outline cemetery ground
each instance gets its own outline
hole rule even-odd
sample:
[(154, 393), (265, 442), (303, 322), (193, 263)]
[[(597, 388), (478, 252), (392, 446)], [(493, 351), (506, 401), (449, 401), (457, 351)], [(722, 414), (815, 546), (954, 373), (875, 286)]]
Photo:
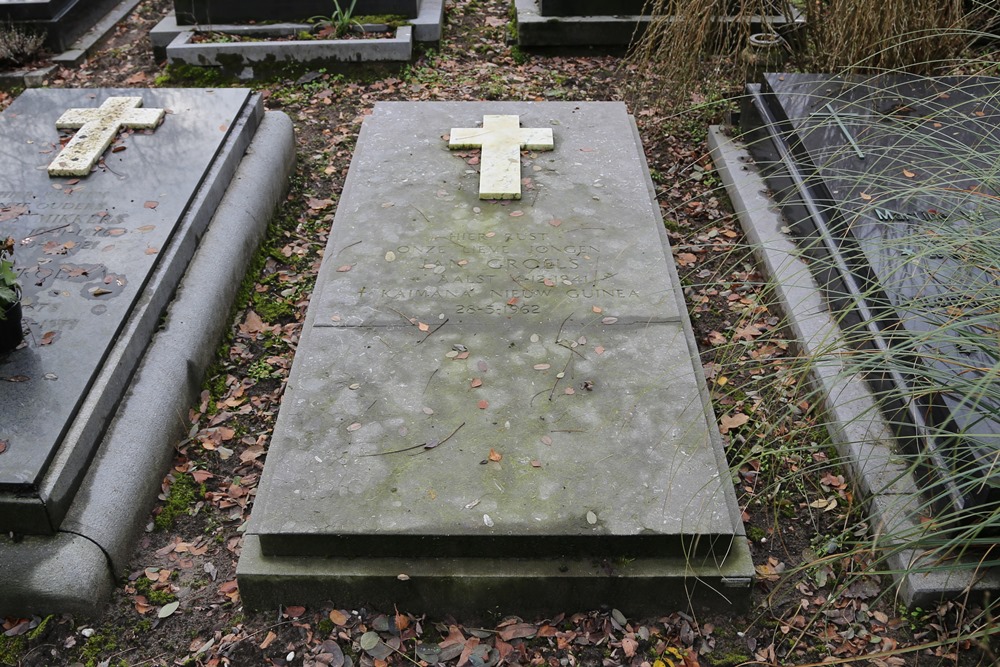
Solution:
[[(1000, 645), (990, 608), (974, 600), (956, 600), (917, 610), (898, 606), (876, 555), (862, 547), (871, 530), (843, 469), (837, 467), (809, 394), (794, 378), (794, 350), (782, 327), (782, 314), (769, 308), (766, 290), (706, 153), (706, 126), (719, 121), (738, 85), (723, 72), (714, 72), (702, 86), (662, 101), (661, 91), (615, 55), (527, 55), (508, 45), (507, 3), (502, 0), (449, 0), (443, 42), (401, 72), (298, 72), (293, 78), (252, 84), (265, 96), (266, 107), (286, 111), (295, 122), (299, 162), (290, 193), (248, 275), (227, 342), (220, 349), (198, 403), (190, 407), (188, 437), (176, 445), (176, 456), (149, 524), (108, 610), (93, 620), (63, 616), (3, 619), (0, 665), (280, 665), (421, 664), (429, 645), (441, 648), (438, 659), (450, 665), (475, 665), (478, 645), (493, 647), (506, 664), (704, 666), (848, 664), (884, 666), (998, 664)], [(473, 619), (425, 616), (419, 608), (344, 609), (335, 602), (321, 608), (289, 606), (253, 613), (243, 609), (235, 576), (236, 562), (300, 330), (362, 119), (378, 100), (506, 100), (626, 100), (638, 122), (711, 388), (758, 574), (749, 613), (704, 615), (666, 608), (656, 618), (626, 618), (618, 609), (566, 609), (549, 619), (489, 617)], [(167, 12), (169, 1), (142, 2), (93, 57), (76, 67), (56, 70), (47, 82), (54, 87), (228, 86), (202, 72), (165, 72), (154, 62), (146, 33)], [(603, 565), (610, 576), (629, 564), (608, 559)], [(454, 155), (475, 167), (475, 150)], [(0, 92), (0, 108), (14, 96)]]

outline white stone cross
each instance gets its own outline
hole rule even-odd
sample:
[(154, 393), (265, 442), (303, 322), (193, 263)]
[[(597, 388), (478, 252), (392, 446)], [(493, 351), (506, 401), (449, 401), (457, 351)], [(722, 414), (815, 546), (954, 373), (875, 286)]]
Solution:
[(158, 125), (165, 113), (163, 109), (141, 109), (142, 97), (111, 97), (104, 101), (100, 107), (71, 109), (64, 112), (56, 122), (57, 129), (79, 129), (48, 167), (49, 176), (86, 176), (122, 128), (152, 129)]
[(554, 150), (553, 130), (546, 128), (529, 129), (520, 127), (519, 115), (484, 115), (482, 128), (460, 128), (451, 130), (449, 149), (472, 148), (481, 148), (479, 199), (521, 199), (520, 150), (524, 148), (531, 150)]

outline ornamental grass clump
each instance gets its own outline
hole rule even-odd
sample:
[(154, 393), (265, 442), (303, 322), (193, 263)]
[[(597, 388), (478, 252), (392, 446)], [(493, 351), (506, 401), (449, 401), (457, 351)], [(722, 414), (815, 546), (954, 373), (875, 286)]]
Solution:
[[(760, 69), (755, 61), (764, 58), (767, 70), (778, 71), (785, 59), (792, 59), (790, 67), (819, 72), (869, 72), (891, 70), (931, 74), (962, 64), (972, 46), (993, 39), (1000, 22), (1000, 12), (992, 0), (809, 0), (793, 3), (782, 0), (648, 0), (647, 11), (653, 16), (647, 29), (634, 43), (627, 61), (645, 71), (667, 91), (684, 89), (708, 77), (727, 72), (738, 78), (755, 78)], [(769, 57), (756, 50), (751, 35), (765, 35), (774, 46)], [(799, 17), (806, 19), (804, 25), (793, 20)]]
[[(707, 340), (704, 356), (721, 428), (728, 430), (728, 453), (756, 553), (771, 553), (774, 562), (758, 563), (758, 573), (775, 588), (770, 600), (804, 599), (813, 606), (799, 610), (806, 633), (819, 632), (844, 599), (882, 599), (926, 606), (931, 597), (919, 588), (937, 586), (968, 609), (954, 643), (982, 642), (990, 656), (989, 639), (998, 633), (979, 585), (996, 587), (1000, 577), (1000, 231), (1000, 142), (997, 129), (999, 80), (971, 82), (965, 77), (925, 79), (895, 69), (867, 77), (824, 76), (808, 91), (788, 75), (770, 79), (801, 113), (776, 121), (774, 134), (791, 144), (800, 175), (783, 177), (813, 194), (816, 209), (827, 221), (836, 255), (813, 232), (779, 177), (768, 183), (777, 200), (791, 202), (780, 222), (766, 222), (772, 238), (740, 244), (726, 261), (733, 269), (692, 271), (689, 290), (696, 295), (730, 291), (731, 304), (748, 303), (740, 312), (723, 303), (723, 324)], [(782, 252), (785, 273), (760, 270), (768, 250), (791, 237), (797, 242)], [(815, 530), (806, 549), (794, 540), (803, 514)], [(801, 297), (807, 277), (817, 281), (820, 297), (809, 303)], [(712, 243), (709, 229), (685, 235)], [(863, 262), (879, 271), (852, 271)], [(855, 284), (838, 279), (847, 268)], [(762, 148), (757, 160), (774, 159)], [(747, 123), (744, 140), (755, 139)]]
[(330, 16), (323, 15), (313, 16), (307, 20), (315, 25), (313, 30), (320, 33), (331, 33), (338, 38), (345, 36), (354, 26), (363, 29), (363, 25), (353, 17), (357, 0), (352, 0), (350, 6), (345, 9), (341, 7), (339, 0), (333, 0), (333, 12)]
[[(861, 280), (857, 296), (878, 306), (868, 318), (833, 306), (855, 295), (823, 292), (814, 310), (834, 325), (805, 347), (760, 260), (766, 248), (741, 236), (732, 218), (705, 217), (711, 201), (728, 199), (703, 155), (679, 159), (664, 180), (663, 199), (685, 189), (683, 174), (690, 173), (690, 198), (666, 214), (696, 330), (701, 326), (702, 357), (761, 582), (770, 589), (767, 619), (787, 612), (804, 634), (819, 637), (847, 601), (929, 604), (929, 595), (913, 603), (906, 583), (942, 585), (962, 609), (953, 645), (980, 646), (985, 655), (996, 657), (996, 610), (978, 586), (997, 586), (1000, 573), (1000, 431), (989, 427), (1000, 419), (1000, 140), (997, 132), (999, 80), (983, 82), (981, 97), (949, 112), (957, 83), (943, 79), (929, 84), (926, 98), (906, 100), (886, 82), (917, 71), (949, 76), (1000, 74), (996, 36), (985, 31), (998, 20), (979, 13), (984, 3), (960, 2), (963, 13), (927, 12), (925, 0), (906, 4), (913, 15), (887, 22), (877, 17), (908, 11), (892, 2), (874, 6), (857, 45), (849, 35), (848, 3), (831, 0), (820, 6), (840, 22), (820, 25), (791, 72), (818, 61), (830, 69), (827, 99), (808, 103), (808, 124), (831, 142), (821, 170), (854, 153), (848, 133), (866, 154), (863, 164), (883, 161), (882, 149), (897, 149), (902, 158), (882, 170), (842, 174), (855, 196), (851, 206), (821, 196), (817, 202), (853, 232), (860, 218), (885, 216), (887, 233), (863, 240), (866, 257), (896, 258), (881, 280), (910, 288), (887, 303), (883, 286)], [(686, 131), (685, 119), (705, 114), (709, 86), (727, 89), (733, 108), (743, 86), (729, 58), (685, 53), (692, 40), (661, 41), (674, 26), (654, 26), (632, 52), (631, 68), (645, 109), (662, 100), (663, 130), (647, 121), (646, 134), (670, 147), (673, 135)], [(800, 277), (830, 275), (836, 261), (813, 250), (807, 238), (788, 253), (789, 271)], [(691, 99), (690, 110), (669, 114), (678, 97), (658, 94), (661, 89)], [(787, 216), (772, 227), (784, 237), (795, 231), (797, 220)], [(960, 423), (946, 416), (957, 409), (980, 415)], [(846, 80), (862, 80), (860, 92), (848, 96)], [(895, 376), (907, 381), (905, 397), (888, 380)], [(856, 471), (863, 467), (883, 473), (865, 481)], [(896, 322), (882, 322), (883, 305), (892, 309)], [(893, 213), (913, 213), (913, 218), (893, 220)], [(840, 114), (838, 127), (825, 102)], [(729, 237), (733, 248), (716, 255)], [(930, 28), (931, 13), (943, 28)], [(912, 411), (925, 418), (914, 426)], [(877, 332), (891, 344), (875, 342)]]
[(14, 243), (12, 238), (8, 238), (0, 244), (0, 320), (5, 320), (7, 312), (20, 301), (21, 293), (15, 268), (12, 253)]
[(990, 7), (984, 0), (832, 0), (809, 0), (806, 12), (810, 38), (805, 61), (813, 71), (872, 71), (888, 69), (930, 74), (938, 72), (965, 55), (969, 46), (993, 26), (997, 16), (996, 6)]

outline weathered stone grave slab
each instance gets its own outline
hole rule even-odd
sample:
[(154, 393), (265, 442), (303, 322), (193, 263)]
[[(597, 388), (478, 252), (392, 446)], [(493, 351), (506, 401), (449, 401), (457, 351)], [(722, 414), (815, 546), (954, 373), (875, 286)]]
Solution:
[[(234, 121), (247, 112), (249, 90), (190, 91), (144, 91), (146, 106), (172, 111), (160, 128), (130, 135), (123, 151), (107, 154), (103, 167), (87, 177), (51, 178), (46, 168), (59, 152), (57, 121), (67, 110), (104, 105), (116, 94), (103, 91), (27, 91), (1, 116), (0, 141), (16, 147), (0, 173), (1, 234), (17, 240), (15, 257), (24, 293), (24, 315), (30, 326), (29, 345), (0, 360), (0, 377), (26, 379), (0, 383), (0, 402), (4, 415), (0, 436), (8, 445), (0, 461), (0, 530), (46, 534), (56, 530), (102, 431), (154, 327), (159, 310), (148, 307), (146, 290), (167, 275), (166, 294), (153, 301), (163, 301), (176, 285), (191, 250), (177, 260), (171, 244), (192, 245), (208, 219), (191, 226), (185, 219), (190, 201), (203, 182)], [(128, 359), (114, 371), (111, 390), (102, 382), (93, 396), (91, 390), (114, 347), (129, 348)], [(253, 121), (240, 127), (251, 137), (260, 113), (251, 110)], [(145, 321), (139, 332), (127, 329), (132, 320)]]
[[(286, 187), (293, 160), (291, 125), (284, 115), (264, 114), (259, 97), (247, 89), (71, 90), (26, 90), (0, 117), (0, 144), (7, 159), (0, 168), (0, 236), (13, 236), (27, 333), (25, 345), (0, 357), (0, 522), (0, 612), (75, 611), (93, 615), (123, 568), (137, 530), (141, 528), (182, 424), (177, 419), (187, 408), (226, 324), (217, 314), (229, 308), (248, 261)], [(144, 121), (164, 113), (163, 123), (145, 130), (128, 130), (90, 173), (73, 177), (49, 176), (48, 166), (61, 151), (57, 121), (98, 120), (116, 110)], [(268, 152), (267, 161), (251, 157), (259, 150)]]
[(853, 338), (865, 345), (887, 346), (912, 359), (914, 371), (871, 373), (870, 378), (892, 423), (910, 451), (921, 458), (928, 485), (944, 480), (953, 505), (968, 509), (1000, 502), (1000, 479), (995, 468), (1000, 432), (1000, 403), (993, 374), (1000, 353), (995, 338), (982, 334), (999, 326), (994, 307), (1000, 286), (992, 270), (995, 255), (970, 248), (969, 243), (996, 245), (997, 194), (994, 168), (1000, 156), (1000, 112), (995, 95), (1000, 79), (895, 77), (847, 80), (821, 75), (769, 74), (760, 86), (752, 86), (752, 102), (743, 113), (743, 125), (753, 139), (751, 149), (765, 167), (797, 235), (814, 261), (813, 266)]
[[(637, 133), (624, 105), (612, 103), (381, 103), (365, 121), (341, 201), (263, 475), (239, 571), (242, 596), (251, 606), (306, 600), (405, 602), (429, 609), (482, 611), (493, 606), (523, 610), (611, 603), (637, 610), (685, 602), (696, 575), (705, 584), (697, 604), (739, 603), (746, 597), (752, 569), (721, 447)], [(505, 202), (480, 200), (480, 150), (449, 151), (449, 133), (496, 115), (519, 115), (521, 128), (552, 130), (554, 150), (517, 155), (523, 199)], [(637, 559), (621, 571), (609, 563)]]

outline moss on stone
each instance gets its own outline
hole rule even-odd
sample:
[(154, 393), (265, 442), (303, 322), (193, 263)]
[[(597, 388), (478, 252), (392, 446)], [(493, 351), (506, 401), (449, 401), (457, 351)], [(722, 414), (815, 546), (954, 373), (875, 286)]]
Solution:
[(262, 293), (254, 293), (251, 298), (252, 306), (255, 312), (266, 322), (271, 323), (275, 323), (284, 318), (289, 318), (294, 317), (295, 313), (294, 307), (286, 301), (281, 299), (276, 299), (268, 292)]
[(316, 625), (318, 636), (323, 637), (330, 635), (333, 631), (335, 626), (331, 620), (327, 618), (324, 618)]
[(156, 79), (157, 86), (180, 83), (186, 83), (198, 87), (212, 87), (229, 81), (233, 77), (226, 77), (220, 68), (191, 66), (187, 64), (175, 63), (167, 66), (164, 74)]
[(161, 512), (155, 519), (155, 525), (157, 529), (166, 530), (172, 527), (179, 516), (186, 514), (191, 506), (200, 498), (204, 496), (205, 488), (198, 486), (190, 475), (179, 473), (175, 477)]
[(100, 655), (112, 652), (118, 648), (117, 642), (113, 633), (106, 634), (99, 632), (88, 638), (86, 642), (81, 649), (80, 660), (86, 667), (96, 667), (99, 663)]
[(147, 601), (151, 604), (161, 606), (177, 600), (176, 596), (168, 591), (154, 588), (151, 582), (143, 576), (135, 581), (135, 585), (136, 592), (146, 597)]
[(364, 15), (358, 16), (353, 19), (362, 24), (384, 24), (391, 28), (397, 28), (408, 24), (409, 20), (406, 16), (394, 14), (378, 14), (374, 15)]
[(4, 635), (0, 635), (0, 664), (8, 665), (15, 665), (20, 663), (21, 657), (26, 650), (28, 642), (26, 636), (8, 637)]

